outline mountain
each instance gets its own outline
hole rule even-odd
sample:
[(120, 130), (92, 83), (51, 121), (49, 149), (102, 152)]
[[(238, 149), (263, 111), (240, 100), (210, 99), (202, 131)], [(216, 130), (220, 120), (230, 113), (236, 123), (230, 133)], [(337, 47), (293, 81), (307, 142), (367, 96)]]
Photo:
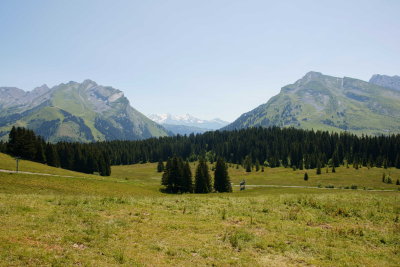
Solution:
[(369, 81), (371, 83), (384, 87), (389, 88), (400, 91), (400, 76), (391, 76), (375, 74), (376, 75), (373, 75)]
[(121, 91), (108, 86), (102, 86), (88, 79), (81, 83), (73, 82), (65, 83), (49, 88), (46, 84), (29, 92), (13, 87), (0, 87), (0, 138), (6, 139), (9, 131), (13, 125), (27, 127), (33, 130), (50, 142), (64, 141), (74, 141), (85, 142), (109, 140), (134, 140), (168, 135), (167, 130), (151, 120), (138, 111), (131, 107), (129, 101)]
[(217, 118), (212, 120), (203, 120), (195, 117), (189, 114), (183, 115), (159, 114), (152, 114), (147, 116), (154, 121), (162, 125), (174, 134), (179, 134), (202, 133), (207, 131), (216, 130), (221, 128), (229, 124), (228, 122), (222, 120)]
[(169, 131), (171, 135), (178, 135), (176, 134), (183, 135), (189, 135), (193, 133), (196, 134), (200, 134), (209, 131), (213, 131), (210, 129), (208, 129), (191, 126), (181, 125), (166, 124), (162, 124), (163, 127)]
[(283, 87), (278, 95), (274, 96), (266, 103), (261, 105), (253, 110), (242, 115), (222, 130), (229, 130), (260, 126), (266, 127), (270, 126), (293, 127), (307, 129), (337, 131), (349, 131), (359, 134), (364, 133), (377, 135), (377, 134), (400, 133), (400, 91), (360, 80), (346, 77), (341, 78), (324, 75), (318, 72), (310, 72), (294, 83)]

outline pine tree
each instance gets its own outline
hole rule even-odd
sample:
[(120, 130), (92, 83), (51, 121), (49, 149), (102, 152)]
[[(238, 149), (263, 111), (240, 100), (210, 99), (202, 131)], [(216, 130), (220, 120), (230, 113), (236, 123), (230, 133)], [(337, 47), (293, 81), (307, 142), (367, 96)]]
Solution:
[(40, 163), (45, 163), (46, 159), (45, 160), (45, 155), (42, 142), (40, 141), (38, 141), (35, 148), (36, 152), (33, 160)]
[(307, 181), (308, 181), (309, 177), (307, 172), (305, 172), (304, 176), (304, 180)]
[(396, 168), (400, 169), (400, 154), (397, 154), (394, 165)]
[(53, 145), (49, 143), (47, 145), (46, 143), (45, 153), (46, 157), (46, 161), (47, 165), (55, 167), (59, 167), (59, 161), (58, 154), (56, 153), (54, 145)]
[(163, 175), (162, 176), (161, 184), (165, 186), (166, 187), (166, 191), (169, 192), (170, 190), (170, 179), (169, 181), (171, 167), (172, 165), (172, 160), (173, 159), (169, 158), (168, 159), (165, 166)]
[(257, 173), (260, 169), (260, 164), (258, 160), (256, 160), (255, 167)]
[(161, 159), (158, 163), (157, 168), (157, 172), (158, 172), (160, 173), (164, 171), (164, 165), (162, 160)]
[(212, 188), (211, 183), (211, 178), (209, 173), (207, 164), (204, 158), (200, 158), (199, 163), (196, 170), (195, 181), (195, 193), (207, 193), (211, 192)]
[(192, 174), (189, 163), (190, 162), (186, 161), (182, 169), (183, 173), (182, 175), (183, 177), (182, 184), (183, 182), (182, 191), (185, 192), (192, 193), (193, 191), (193, 185)]
[(226, 164), (224, 160), (222, 158), (218, 158), (216, 164), (214, 175), (214, 187), (215, 191), (220, 192), (232, 192), (231, 182), (230, 181), (228, 173), (228, 169)]
[(13, 156), (19, 156), (21, 155), (17, 155), (16, 149), (17, 139), (17, 134), (15, 126), (13, 126), (9, 134), (9, 138), (7, 146), (7, 153), (8, 153)]
[(249, 155), (247, 155), (244, 160), (244, 163), (243, 164), (246, 171), (247, 172), (251, 172), (252, 166), (252, 161)]
[(387, 159), (384, 159), (383, 164), (384, 169), (387, 169), (388, 167)]
[(169, 180), (171, 192), (174, 193), (182, 192), (183, 176), (182, 177), (183, 172), (182, 167), (182, 160), (175, 156), (172, 158), (171, 164), (172, 163), (169, 174)]
[(319, 175), (321, 174), (321, 164), (319, 160), (317, 162), (317, 167), (316, 174)]
[(103, 155), (105, 163), (105, 175), (103, 176), (110, 176), (111, 174), (111, 168), (110, 159), (108, 155), (109, 154), (104, 153)]
[(398, 179), (397, 178), (396, 185), (400, 185), (400, 180)]

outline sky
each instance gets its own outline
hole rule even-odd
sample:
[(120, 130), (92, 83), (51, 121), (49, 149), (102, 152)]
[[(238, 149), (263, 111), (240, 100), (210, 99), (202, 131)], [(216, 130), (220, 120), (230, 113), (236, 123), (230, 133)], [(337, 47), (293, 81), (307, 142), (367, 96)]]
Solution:
[(135, 108), (145, 114), (161, 113), (184, 114), (188, 113), (203, 119), (219, 118), (230, 121), (266, 102), (273, 96), (279, 93), (281, 87), (293, 83), (310, 71), (318, 71), (328, 75), (340, 77), (344, 76), (367, 80), (374, 74), (400, 75), (400, 1), (336, 1), (285, 1), (221, 0), (183, 1), (153, 0), (144, 1), (58, 0), (1, 0), (0, 5), (0, 86), (14, 86), (28, 91), (43, 84), (51, 86), (70, 81), (81, 82), (86, 79), (122, 90)]

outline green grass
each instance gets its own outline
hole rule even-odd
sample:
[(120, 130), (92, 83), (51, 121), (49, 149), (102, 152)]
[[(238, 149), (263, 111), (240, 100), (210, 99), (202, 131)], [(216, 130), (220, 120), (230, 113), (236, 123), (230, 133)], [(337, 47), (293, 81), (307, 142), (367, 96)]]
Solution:
[[(250, 266), (397, 266), (400, 259), (400, 191), (380, 192), (361, 190), (325, 190), (305, 188), (251, 188), (241, 192), (236, 187), (233, 193), (200, 195), (194, 194), (175, 195), (163, 194), (159, 191), (160, 174), (156, 172), (156, 164), (145, 164), (112, 167), (112, 176), (107, 178), (71, 172), (24, 161), (26, 170), (41, 172), (50, 171), (56, 174), (70, 175), (74, 178), (21, 174), (0, 173), (0, 266), (40, 265), (67, 266), (75, 265), (92, 266), (202, 266), (206, 265), (225, 266), (233, 265)], [(264, 173), (246, 173), (241, 169), (230, 168), (230, 175), (234, 184), (245, 178), (248, 184), (304, 185), (331, 184), (335, 186), (357, 184), (359, 189), (365, 187), (394, 189), (399, 186), (382, 184), (381, 179), (383, 169), (355, 169), (337, 168), (337, 174), (325, 173), (317, 177), (312, 169), (308, 171), (311, 180), (303, 182), (303, 172), (280, 168), (273, 169), (267, 168)], [(0, 154), (0, 168), (13, 167), (13, 159)], [(399, 170), (390, 170), (395, 180)]]

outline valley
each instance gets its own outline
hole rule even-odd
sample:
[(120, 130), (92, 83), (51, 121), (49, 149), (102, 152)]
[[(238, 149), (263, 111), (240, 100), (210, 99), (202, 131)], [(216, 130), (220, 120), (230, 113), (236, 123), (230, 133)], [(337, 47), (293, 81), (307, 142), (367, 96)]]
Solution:
[[(156, 163), (151, 163), (112, 167), (112, 176), (106, 177), (77, 173), (26, 161), (21, 161), (21, 170), (72, 176), (68, 178), (37, 175), (0, 173), (0, 222), (3, 227), (0, 236), (0, 258), (9, 265), (95, 265), (150, 266), (154, 265), (173, 266), (201, 265), (304, 266), (309, 265), (324, 266), (375, 265), (396, 266), (399, 259), (396, 249), (399, 235), (399, 185), (382, 183), (381, 177), (384, 172), (400, 179), (400, 170), (377, 168), (338, 168), (336, 173), (315, 174), (314, 170), (308, 170), (310, 177), (308, 182), (303, 180), (304, 171), (294, 171), (290, 168), (265, 168), (264, 172), (246, 173), (242, 167), (230, 166), (229, 171), (232, 182), (237, 185), (244, 178), (248, 184), (305, 185), (324, 187), (330, 185), (341, 189), (279, 188), (249, 187), (242, 192), (234, 185), (234, 193), (191, 194), (176, 195), (159, 192), (161, 175), (156, 170)], [(14, 169), (14, 159), (1, 153), (0, 169)], [(343, 189), (352, 185), (356, 185), (359, 190)], [(382, 189), (394, 191), (375, 192), (370, 189)], [(196, 163), (190, 163), (193, 170)]]

